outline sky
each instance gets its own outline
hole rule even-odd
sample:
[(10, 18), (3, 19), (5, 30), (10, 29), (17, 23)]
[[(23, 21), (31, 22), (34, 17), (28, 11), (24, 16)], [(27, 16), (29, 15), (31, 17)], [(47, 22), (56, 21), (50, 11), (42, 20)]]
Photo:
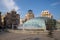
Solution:
[(3, 15), (7, 12), (12, 11), (10, 10), (15, 9), (16, 10), (19, 15), (20, 13), (20, 17), (23, 18), (24, 18), (26, 14), (28, 11), (29, 10), (31, 9), (31, 11), (32, 9), (35, 16), (36, 17), (40, 16), (41, 12), (45, 10), (47, 10), (53, 15), (54, 19), (56, 19), (60, 20), (60, 0), (0, 0), (0, 11), (1, 11)]

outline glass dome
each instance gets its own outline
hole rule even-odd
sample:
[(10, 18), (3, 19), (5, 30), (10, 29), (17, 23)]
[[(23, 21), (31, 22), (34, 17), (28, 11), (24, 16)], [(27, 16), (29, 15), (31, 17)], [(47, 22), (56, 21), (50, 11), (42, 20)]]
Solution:
[(46, 29), (46, 23), (49, 19), (50, 21), (50, 18), (44, 17), (38, 17), (31, 19), (27, 21), (23, 24), (23, 28), (26, 29)]

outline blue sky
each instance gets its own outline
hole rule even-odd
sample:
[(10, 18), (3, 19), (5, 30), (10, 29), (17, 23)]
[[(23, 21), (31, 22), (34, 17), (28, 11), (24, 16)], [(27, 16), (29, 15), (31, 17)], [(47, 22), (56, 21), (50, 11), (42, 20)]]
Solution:
[(33, 10), (33, 12), (35, 16), (35, 17), (40, 16), (40, 13), (44, 10), (49, 10), (49, 12), (53, 15), (55, 19), (60, 19), (60, 0), (0, 0), (0, 12), (1, 10), (3, 14), (6, 12), (11, 10), (14, 9), (19, 13), (21, 18), (24, 18), (26, 14), (29, 9)]

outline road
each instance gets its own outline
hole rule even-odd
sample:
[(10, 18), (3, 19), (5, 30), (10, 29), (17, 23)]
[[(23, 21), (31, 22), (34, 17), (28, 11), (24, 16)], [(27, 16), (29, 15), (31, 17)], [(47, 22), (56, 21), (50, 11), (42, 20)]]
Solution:
[(60, 31), (54, 31), (53, 36), (53, 38), (48, 37), (48, 35), (43, 33), (39, 34), (24, 34), (16, 33), (4, 32), (0, 33), (0, 40), (60, 40)]

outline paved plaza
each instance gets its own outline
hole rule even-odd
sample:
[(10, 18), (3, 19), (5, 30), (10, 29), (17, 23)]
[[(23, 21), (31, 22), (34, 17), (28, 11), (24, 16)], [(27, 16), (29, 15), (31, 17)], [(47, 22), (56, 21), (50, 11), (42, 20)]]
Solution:
[(47, 33), (43, 33), (45, 32), (38, 34), (29, 34), (25, 33), (25, 34), (18, 33), (6, 32), (0, 32), (0, 40), (60, 40), (60, 31), (54, 31), (53, 34), (53, 38), (49, 37), (48, 37)]

